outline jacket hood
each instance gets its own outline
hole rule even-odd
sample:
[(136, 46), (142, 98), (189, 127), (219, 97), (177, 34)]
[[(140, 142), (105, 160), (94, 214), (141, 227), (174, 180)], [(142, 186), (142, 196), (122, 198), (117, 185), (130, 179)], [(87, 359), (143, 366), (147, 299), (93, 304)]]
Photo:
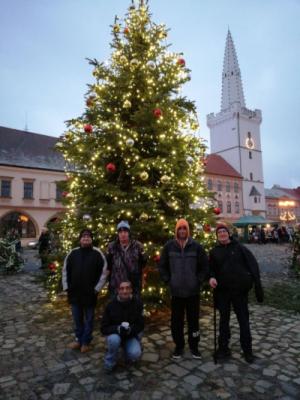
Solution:
[(190, 231), (188, 222), (184, 219), (179, 219), (176, 224), (175, 231), (175, 237), (177, 240), (178, 229), (183, 226), (185, 226), (187, 229), (187, 237), (190, 237)]

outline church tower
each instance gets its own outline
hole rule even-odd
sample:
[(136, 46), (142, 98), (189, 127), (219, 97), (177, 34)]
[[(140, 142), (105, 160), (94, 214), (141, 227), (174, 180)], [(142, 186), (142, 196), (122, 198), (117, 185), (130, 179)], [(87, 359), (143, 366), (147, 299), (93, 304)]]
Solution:
[(265, 201), (262, 158), (260, 135), (260, 125), (262, 121), (262, 114), (260, 109), (250, 110), (246, 108), (241, 76), (239, 65), (234, 45), (230, 31), (228, 30), (225, 49), (222, 78), (222, 87), (221, 110), (218, 114), (212, 113), (207, 116), (207, 124), (210, 129), (210, 139), (211, 153), (215, 153), (222, 157), (235, 169), (241, 174), (243, 178), (242, 199), (246, 215), (260, 215), (265, 216)]

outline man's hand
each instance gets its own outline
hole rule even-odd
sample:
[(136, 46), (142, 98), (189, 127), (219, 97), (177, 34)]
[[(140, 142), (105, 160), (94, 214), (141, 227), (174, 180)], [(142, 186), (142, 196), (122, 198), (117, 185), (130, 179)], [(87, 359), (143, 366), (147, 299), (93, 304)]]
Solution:
[(217, 286), (217, 284), (218, 284), (216, 279), (214, 278), (210, 278), (209, 283), (209, 284), (214, 290)]

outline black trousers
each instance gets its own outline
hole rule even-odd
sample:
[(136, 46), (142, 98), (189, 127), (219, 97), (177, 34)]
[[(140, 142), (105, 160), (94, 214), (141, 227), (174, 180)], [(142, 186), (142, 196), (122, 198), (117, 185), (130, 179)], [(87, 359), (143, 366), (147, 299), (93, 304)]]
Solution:
[(186, 298), (172, 297), (171, 304), (171, 331), (173, 340), (175, 344), (178, 349), (183, 349), (185, 344), (184, 333), (184, 318), (186, 313), (188, 328), (188, 341), (190, 349), (194, 350), (198, 348), (198, 344), (200, 339), (199, 322), (199, 314), (200, 304), (199, 306), (200, 299), (199, 295)]
[(216, 307), (218, 308), (220, 314), (219, 331), (219, 339), (218, 337), (219, 346), (222, 350), (228, 348), (229, 341), (230, 337), (230, 328), (229, 324), (230, 320), (231, 305), (232, 305), (238, 321), (240, 329), (240, 341), (241, 347), (244, 352), (252, 352), (252, 339), (250, 329), (249, 317), (248, 302), (248, 293), (232, 293), (228, 291), (217, 291), (215, 299), (216, 303)]

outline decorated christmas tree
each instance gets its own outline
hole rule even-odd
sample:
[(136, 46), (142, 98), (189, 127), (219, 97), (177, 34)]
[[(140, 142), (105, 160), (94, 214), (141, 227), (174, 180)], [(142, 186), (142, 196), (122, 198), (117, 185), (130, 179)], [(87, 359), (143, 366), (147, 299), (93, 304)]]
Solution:
[(210, 225), (213, 220), (213, 210), (210, 196), (204, 184), (205, 144), (197, 135), (199, 127), (194, 103), (181, 94), (181, 87), (190, 80), (190, 72), (182, 55), (168, 50), (166, 26), (151, 21), (148, 3), (141, 0), (136, 5), (132, 3), (124, 20), (116, 18), (112, 30), (112, 53), (108, 63), (99, 62), (94, 59), (89, 61), (93, 68), (94, 83), (88, 85), (85, 113), (78, 118), (68, 121), (68, 129), (56, 146), (63, 154), (68, 165), (64, 201), (67, 210), (60, 225), (62, 242), (65, 254), (69, 249), (78, 244), (78, 235), (81, 229), (88, 227), (94, 231), (97, 245), (105, 250), (108, 243), (115, 236), (117, 223), (121, 220), (129, 220), (135, 238), (142, 242), (149, 257), (149, 265), (155, 265), (163, 244), (174, 235), (176, 220), (182, 216), (188, 220), (194, 237), (206, 245), (210, 239)]

